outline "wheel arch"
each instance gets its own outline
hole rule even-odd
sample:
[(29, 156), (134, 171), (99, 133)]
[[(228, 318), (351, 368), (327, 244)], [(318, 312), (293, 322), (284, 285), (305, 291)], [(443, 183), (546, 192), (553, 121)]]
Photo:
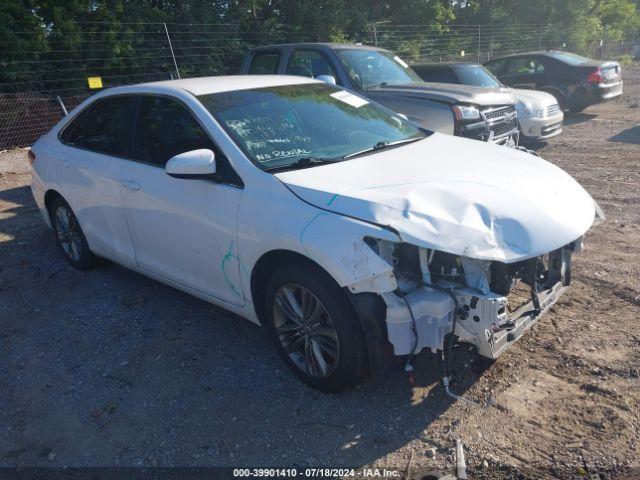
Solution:
[(66, 202), (63, 196), (57, 191), (53, 189), (46, 190), (44, 197), (44, 203), (47, 214), (49, 216), (49, 220), (51, 223), (51, 208), (55, 199), (59, 198)]
[(332, 275), (324, 268), (319, 264), (310, 258), (298, 252), (292, 250), (282, 249), (276, 249), (264, 253), (256, 262), (251, 272), (250, 283), (251, 296), (257, 318), (262, 323), (264, 318), (265, 298), (265, 286), (270, 276), (277, 266), (285, 264), (304, 264), (313, 266), (322, 270), (331, 278), (335, 281)]
[(567, 108), (567, 92), (561, 86), (550, 84), (540, 87), (540, 90), (550, 94), (554, 96), (558, 101), (561, 107)]

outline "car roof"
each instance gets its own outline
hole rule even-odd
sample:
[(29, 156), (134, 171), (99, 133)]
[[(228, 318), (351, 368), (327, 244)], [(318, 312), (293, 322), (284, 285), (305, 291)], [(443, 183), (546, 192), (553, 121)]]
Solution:
[(560, 51), (531, 51), (529, 52), (525, 52), (500, 56), (498, 57), (491, 58), (489, 61), (511, 58), (524, 57), (533, 55), (546, 56), (553, 56), (549, 54), (559, 53), (563, 53)]
[(477, 63), (473, 62), (433, 62), (431, 63), (418, 63), (410, 65), (413, 67), (443, 67), (457, 68), (476, 67), (480, 67), (481, 65)]
[(196, 96), (222, 92), (279, 86), (313, 83), (322, 83), (317, 80), (305, 77), (285, 75), (234, 75), (232, 76), (219, 76), (199, 77), (176, 80), (159, 81), (139, 84), (121, 87), (117, 87), (120, 93), (128, 89), (135, 89), (139, 91), (141, 87), (161, 87), (165, 90), (177, 89), (187, 91)]
[(250, 51), (255, 52), (262, 50), (270, 50), (280, 48), (321, 48), (337, 50), (346, 49), (353, 49), (377, 51), (387, 51), (387, 50), (373, 46), (357, 44), (340, 43), (320, 42), (315, 43), (293, 43), (277, 44), (255, 47)]

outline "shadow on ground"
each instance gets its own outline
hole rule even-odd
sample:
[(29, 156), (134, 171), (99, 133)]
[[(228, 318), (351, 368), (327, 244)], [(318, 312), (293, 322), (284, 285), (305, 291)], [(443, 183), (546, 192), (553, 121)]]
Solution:
[(608, 141), (615, 142), (619, 142), (640, 145), (640, 125), (632, 127), (621, 132), (608, 138)]
[[(144, 466), (250, 466), (317, 465), (343, 466), (368, 464), (420, 437), (446, 452), (452, 445), (440, 445), (422, 436), (425, 429), (451, 406), (451, 400), (439, 385), (441, 369), (437, 357), (428, 353), (417, 356), (413, 385), (403, 371), (390, 372), (387, 376), (338, 395), (325, 395), (306, 387), (288, 372), (260, 328), (249, 322), (181, 292), (110, 263), (84, 273), (65, 266), (26, 186), (0, 192), (0, 201), (7, 203), (0, 217), (0, 313), (1, 363), (0, 386), (5, 401), (0, 413), (0, 441), (0, 465), (9, 466)], [(453, 369), (462, 373), (452, 388), (462, 395), (487, 368), (466, 345), (454, 349)]]
[(569, 112), (565, 112), (564, 125), (567, 126), (574, 125), (582, 123), (587, 122), (593, 119), (598, 116), (596, 114), (584, 113), (585, 112), (574, 114)]

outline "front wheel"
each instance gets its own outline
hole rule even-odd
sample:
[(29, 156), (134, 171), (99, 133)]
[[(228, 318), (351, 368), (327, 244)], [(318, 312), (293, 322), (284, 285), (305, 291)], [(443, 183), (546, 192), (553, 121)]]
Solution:
[(51, 220), (56, 242), (67, 262), (77, 269), (84, 270), (88, 269), (94, 266), (96, 262), (96, 258), (90, 250), (83, 232), (77, 219), (70, 206), (61, 198), (57, 198), (53, 203), (50, 210)]
[(346, 294), (329, 275), (318, 267), (303, 264), (279, 267), (272, 275), (266, 287), (266, 298), (265, 325), (280, 355), (293, 373), (306, 383), (319, 390), (326, 392), (338, 392), (357, 384), (363, 376), (366, 356), (364, 336), (355, 312)]

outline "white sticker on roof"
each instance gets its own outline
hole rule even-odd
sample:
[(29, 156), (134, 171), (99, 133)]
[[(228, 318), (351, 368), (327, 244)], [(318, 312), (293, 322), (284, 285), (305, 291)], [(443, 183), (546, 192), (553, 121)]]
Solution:
[(369, 103), (368, 101), (345, 90), (333, 93), (330, 96), (356, 108), (359, 108)]
[(408, 64), (399, 57), (398, 56), (394, 56), (393, 59), (398, 63), (405, 68), (408, 68), (409, 66)]

